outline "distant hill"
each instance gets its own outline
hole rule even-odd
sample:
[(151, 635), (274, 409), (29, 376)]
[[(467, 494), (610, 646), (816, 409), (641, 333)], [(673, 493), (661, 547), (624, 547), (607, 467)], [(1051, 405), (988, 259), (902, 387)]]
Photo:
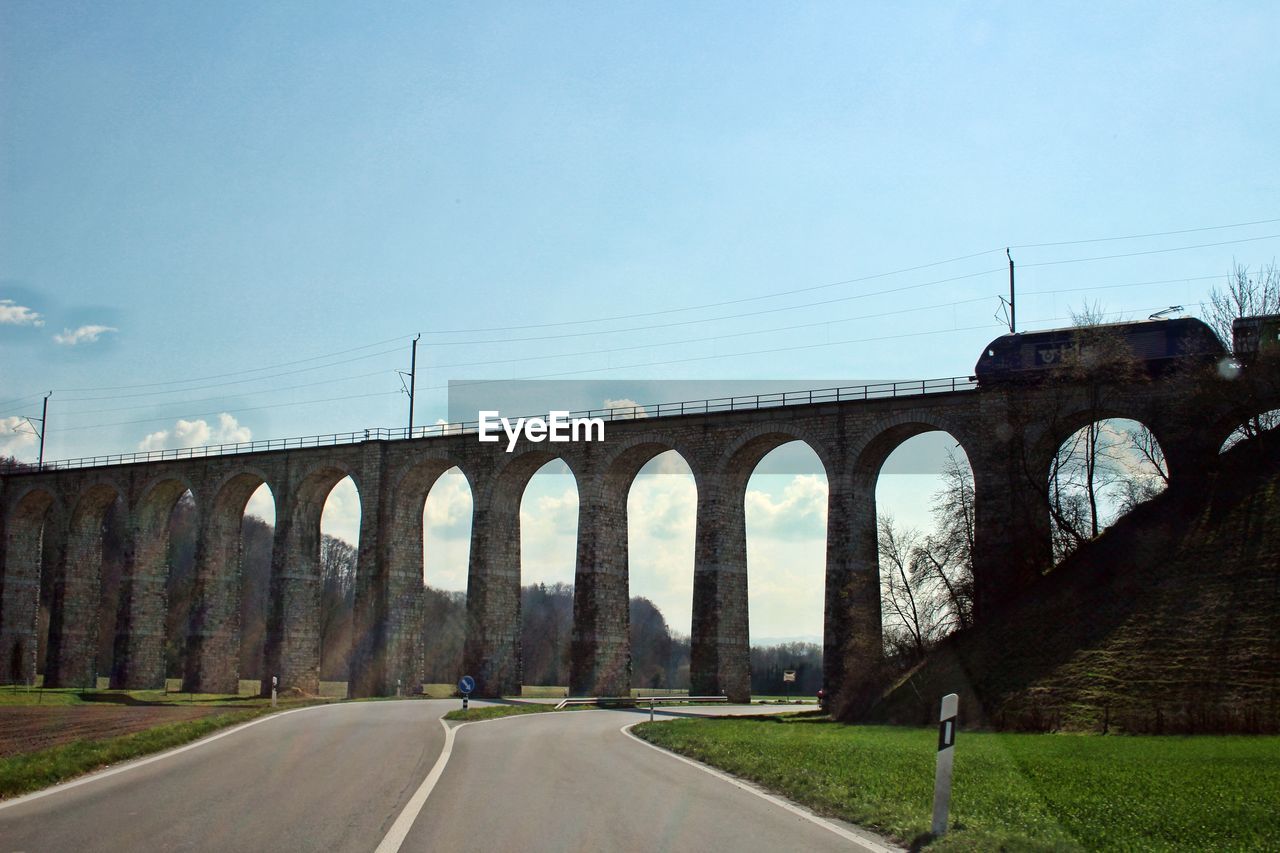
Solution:
[(874, 720), (917, 724), (935, 722), (940, 695), (959, 692), (963, 725), (1009, 729), (1173, 733), (1218, 732), (1280, 732), (1280, 435), (1274, 430), (1223, 453), (1205, 488), (1169, 491), (1138, 507), (1035, 584), (1016, 604), (986, 623), (952, 637), (888, 691), (868, 715)]

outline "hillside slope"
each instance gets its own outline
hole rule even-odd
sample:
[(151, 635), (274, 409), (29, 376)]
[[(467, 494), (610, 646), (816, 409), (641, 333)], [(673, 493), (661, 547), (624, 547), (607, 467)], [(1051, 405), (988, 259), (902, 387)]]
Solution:
[(868, 716), (875, 720), (906, 723), (935, 722), (940, 696), (959, 692), (965, 725), (1007, 729), (1148, 732), (1280, 732), (1280, 451), (1280, 438), (1274, 431), (1223, 454), (1205, 489), (1169, 491), (1129, 513), (1094, 542), (1084, 546), (993, 621), (952, 637), (884, 695)]

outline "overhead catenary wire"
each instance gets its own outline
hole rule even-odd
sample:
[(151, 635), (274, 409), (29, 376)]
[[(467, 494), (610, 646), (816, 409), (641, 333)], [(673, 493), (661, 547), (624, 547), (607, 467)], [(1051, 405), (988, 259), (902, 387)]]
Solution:
[[(576, 359), (644, 349), (700, 343), (832, 325), (839, 323), (876, 319), (987, 301), (988, 295), (968, 299), (854, 317), (824, 320), (790, 326), (671, 341), (657, 342), (579, 352), (521, 356), (513, 358), (434, 365), (433, 370), (521, 363), (542, 360), (570, 358)], [(366, 373), (271, 389), (235, 393), (236, 398), (293, 390), (385, 375), (386, 370)], [(64, 413), (65, 416), (131, 411), (153, 408), (156, 404), (141, 405), (101, 409), (73, 410)], [(227, 399), (229, 395), (183, 401), (190, 404), (209, 403)]]
[[(470, 331), (489, 331), (560, 327), (640, 317), (648, 317), (761, 300), (872, 280), (940, 266), (982, 256), (999, 250), (994, 249), (889, 271), (828, 283), (699, 305), (628, 314), (540, 324), (470, 329), (435, 330), (439, 335)], [(80, 393), (137, 389), (176, 385), (251, 374), (363, 350), (402, 339), (398, 336), (367, 344), (316, 356), (249, 369), (205, 376), (126, 385), (54, 389), (61, 393)], [(1014, 248), (1034, 248), (1141, 239), (1270, 224), (1280, 220), (1273, 218), (1176, 230), (1051, 242), (1015, 244)], [(687, 325), (821, 306), (837, 301), (871, 297), (950, 282), (987, 274), (983, 271), (960, 277), (953, 277), (912, 285), (795, 306), (781, 306), (775, 309), (687, 321)], [(1234, 240), (1084, 258), (1072, 258), (1038, 262), (1026, 262), (1025, 266), (1034, 267), (1123, 258), (1274, 239), (1280, 235), (1272, 234)], [(558, 336), (539, 336), (524, 338), (505, 338), (475, 341), (443, 341), (432, 344), (439, 346), (484, 345), (499, 343), (554, 339)], [(577, 333), (579, 337), (593, 334), (619, 334), (624, 332), (650, 330), (655, 326), (643, 326), (632, 329)], [(287, 373), (249, 378), (245, 382), (278, 377)], [(14, 398), (14, 402), (39, 397), (35, 394), (20, 398)], [(78, 402), (92, 398), (66, 398), (68, 402)], [(198, 390), (215, 384), (176, 390)]]
[[(181, 385), (185, 387), (128, 395), (115, 395), (63, 398), (66, 402), (145, 397), (166, 394), (182, 394), (204, 389), (249, 384), (315, 370), (324, 370), (340, 365), (397, 352), (399, 348), (352, 359), (343, 359), (296, 370), (266, 373), (276, 368), (308, 363), (373, 348), (403, 338), (399, 336), (368, 344), (277, 364), (198, 377), (92, 388), (60, 389), (74, 394), (100, 390), (127, 390)], [(443, 341), (432, 344), (439, 346), (486, 345), (620, 334), (679, 326), (692, 326), (825, 306), (842, 302), (904, 292), (987, 275), (1003, 269), (994, 268), (928, 281), (830, 299), (676, 322), (637, 326), (633, 328), (575, 332), (557, 335), (512, 337), (471, 341)], [(650, 317), (725, 305), (746, 303), (893, 276), (976, 258), (997, 250), (993, 249), (876, 274), (702, 305), (552, 323), (470, 330), (481, 331), (550, 328), (608, 322), (629, 317)], [(700, 341), (721, 340), (833, 324), (843, 319), (702, 337), (695, 340), (680, 340), (611, 348), (584, 353), (528, 355), (516, 358), (438, 364), (438, 369), (487, 365), (583, 356), (673, 346)], [(1232, 245), (1276, 239), (1280, 234), (1268, 234), (1237, 239), (1086, 257), (1022, 262), (1023, 267), (1038, 267), (1135, 257)], [(1052, 242), (1015, 244), (1014, 248), (1037, 248), (1140, 239), (1269, 224), (1280, 219), (1261, 219), (1254, 221), (1168, 231)], [(1176, 277), (1157, 281), (1025, 291), (1025, 295), (1065, 293), (1188, 281), (1208, 280), (1219, 276)], [(351, 377), (341, 377), (279, 388), (236, 392), (236, 396), (273, 393), (379, 375), (375, 372)], [(198, 385), (192, 383), (237, 376), (248, 377), (238, 380)], [(5, 406), (39, 398), (35, 394), (11, 399)], [(869, 317), (928, 310), (931, 306), (867, 316)], [(115, 409), (71, 411), (67, 414), (85, 414), (126, 409)], [(980, 301), (988, 296), (969, 300), (961, 300), (949, 305)], [(628, 369), (624, 366), (594, 369), (591, 373), (606, 369)], [(828, 342), (820, 345), (829, 346), (847, 342)], [(468, 331), (443, 329), (442, 333)]]
[[(985, 295), (968, 299), (855, 316), (829, 319), (785, 326), (693, 338), (645, 343), (630, 346), (536, 355), (523, 355), (512, 358), (434, 364), (433, 370), (491, 366), (560, 359), (578, 359), (640, 350), (701, 343), (830, 326), (842, 323), (862, 321), (922, 312), (988, 301), (992, 297)], [(220, 400), (277, 393), (385, 375), (385, 370), (357, 374), (286, 386), (183, 401), (191, 405), (216, 402)], [(1210, 280), (1219, 276), (1188, 277), (1024, 292), (1024, 295), (1042, 295), (1155, 285), (1187, 281)], [(71, 410), (62, 413), (67, 416), (133, 411), (153, 408), (157, 403), (98, 409)]]

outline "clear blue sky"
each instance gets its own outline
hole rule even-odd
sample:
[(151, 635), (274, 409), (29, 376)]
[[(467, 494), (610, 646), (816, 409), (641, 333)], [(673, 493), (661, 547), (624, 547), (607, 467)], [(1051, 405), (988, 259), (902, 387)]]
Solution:
[[(39, 412), (38, 395), (53, 388), (47, 459), (207, 440), (278, 437), (402, 425), (406, 405), (395, 370), (408, 368), (408, 338), (421, 331), (419, 423), (445, 416), (447, 380), (571, 373), (594, 379), (872, 379), (968, 375), (983, 345), (1002, 330), (992, 316), (1006, 285), (1003, 246), (1017, 247), (1022, 326), (1056, 325), (1087, 297), (1134, 318), (1175, 303), (1193, 308), (1236, 261), (1257, 266), (1276, 257), (1280, 222), (1129, 240), (1028, 246), (1279, 219), (1280, 7), (1266, 3), (1162, 4), (684, 4), (611, 7), (589, 4), (38, 3), (0, 2), (0, 426)], [(748, 299), (719, 307), (524, 331), (450, 332), (640, 314)], [(33, 458), (32, 444), (9, 432), (0, 451)], [(964, 260), (869, 280), (865, 277), (960, 257)]]
[[(0, 325), (0, 385), (4, 400), (55, 389), (49, 456), (125, 450), (184, 415), (228, 411), (257, 438), (400, 424), (403, 396), (264, 409), (257, 406), (398, 389), (411, 334), (425, 331), (422, 416), (444, 415), (444, 381), (475, 376), (518, 376), (615, 366), (613, 375), (642, 378), (909, 378), (966, 374), (989, 337), (1003, 272), (888, 295), (742, 318), (611, 334), (655, 318), (518, 333), (438, 334), (435, 330), (549, 323), (690, 306), (831, 283), (1011, 245), (1136, 234), (1280, 218), (1278, 8), (1268, 4), (1102, 4), (1049, 10), (1022, 5), (910, 5), (888, 12), (833, 5), (707, 4), (619, 9), (540, 4), (464, 8), (411, 4), (0, 4), (1, 296), (43, 315), (44, 327)], [(1253, 265), (1275, 257), (1277, 240), (1039, 268), (1031, 264), (1279, 234), (1274, 224), (1168, 237), (1018, 250), (1026, 323), (1060, 316), (1087, 296), (1134, 315), (1201, 299), (1211, 280), (1033, 297), (1032, 291), (1226, 274), (1234, 258)], [(267, 381), (144, 397), (72, 390), (202, 377), (329, 353), (396, 337), (397, 342), (331, 359), (394, 353)], [(928, 270), (655, 320), (673, 323), (832, 299), (1003, 267), (1002, 252)], [(987, 324), (983, 330), (647, 367), (655, 362)], [(111, 326), (94, 344), (56, 345), (51, 336), (88, 325)], [(569, 331), (598, 335), (524, 343), (450, 344)], [(555, 354), (566, 357), (463, 369), (434, 366)], [(662, 345), (600, 356), (580, 354), (651, 343)], [(910, 313), (859, 322), (844, 319), (907, 309)]]

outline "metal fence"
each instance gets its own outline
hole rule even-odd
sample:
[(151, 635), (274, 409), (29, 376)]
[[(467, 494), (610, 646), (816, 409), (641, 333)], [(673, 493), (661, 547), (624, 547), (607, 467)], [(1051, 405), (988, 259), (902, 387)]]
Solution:
[[(606, 421), (620, 421), (790, 406), (845, 402), (975, 390), (975, 377), (948, 378), (879, 383), (652, 404), (569, 412), (569, 418), (596, 418)], [(372, 428), (342, 433), (183, 448), (104, 455), (44, 462), (42, 471), (72, 469), (352, 444), (361, 442), (428, 438), (477, 433), (479, 426), (478, 420), (413, 427), (411, 435), (408, 428)], [(0, 469), (4, 473), (32, 472), (38, 468), (35, 464), (10, 462)]]

